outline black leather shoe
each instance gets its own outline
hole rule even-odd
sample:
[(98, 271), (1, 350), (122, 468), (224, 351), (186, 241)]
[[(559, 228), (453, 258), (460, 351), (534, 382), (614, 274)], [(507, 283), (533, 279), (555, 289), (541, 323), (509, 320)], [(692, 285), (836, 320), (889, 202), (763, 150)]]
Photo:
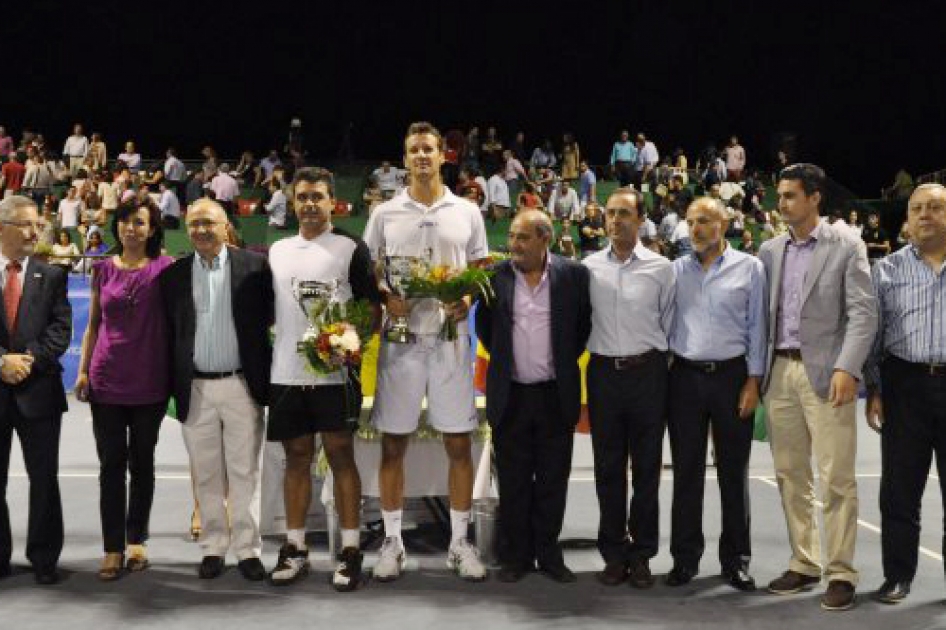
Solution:
[(654, 579), (649, 567), (649, 561), (646, 559), (637, 559), (630, 562), (628, 573), (628, 579), (632, 587), (640, 589), (650, 589), (654, 584)]
[(756, 590), (756, 584), (754, 579), (745, 568), (736, 568), (734, 569), (724, 569), (721, 574), (723, 579), (731, 586), (736, 589), (745, 592), (752, 592)]
[(8, 577), (12, 575), (12, 569), (10, 564), (6, 563), (4, 564), (0, 564), (0, 579)]
[(249, 581), (262, 581), (266, 579), (267, 575), (265, 568), (259, 558), (252, 557), (239, 561), (237, 566), (243, 578)]
[(47, 567), (43, 568), (35, 568), (34, 578), (36, 583), (42, 585), (55, 585), (59, 580), (59, 575), (57, 569), (54, 567)]
[(597, 573), (596, 577), (599, 582), (607, 586), (616, 586), (624, 582), (628, 576), (628, 566), (626, 562), (614, 562), (606, 565), (603, 571)]
[(514, 583), (523, 579), (528, 571), (524, 568), (517, 565), (503, 565), (496, 575), (497, 579), (501, 582), (508, 583)]
[(665, 577), (665, 584), (672, 587), (678, 587), (690, 583), (697, 574), (697, 570), (687, 567), (679, 565), (675, 565)]
[(560, 583), (572, 583), (577, 581), (577, 576), (562, 562), (545, 565), (539, 564), (539, 572), (547, 576), (553, 580)]
[(223, 573), (224, 567), (224, 557), (208, 555), (203, 558), (199, 567), (198, 574), (200, 579), (213, 579), (218, 577)]
[(874, 595), (874, 599), (879, 602), (887, 604), (896, 604), (901, 602), (909, 595), (911, 588), (911, 581), (906, 581), (886, 580)]

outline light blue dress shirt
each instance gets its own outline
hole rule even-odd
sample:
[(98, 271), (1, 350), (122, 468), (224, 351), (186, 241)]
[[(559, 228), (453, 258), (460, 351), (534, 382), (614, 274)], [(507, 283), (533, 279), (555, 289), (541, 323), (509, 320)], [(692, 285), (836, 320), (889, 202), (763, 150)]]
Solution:
[(766, 282), (763, 264), (756, 258), (727, 246), (723, 254), (705, 271), (694, 253), (678, 259), (673, 262), (677, 285), (675, 314), (670, 335), (670, 348), (676, 354), (692, 361), (720, 361), (746, 355), (749, 376), (760, 377), (764, 374), (767, 330), (766, 311)]
[(233, 371), (241, 368), (237, 336), (232, 311), (230, 272), (228, 249), (225, 245), (210, 266), (195, 252), (192, 273), (193, 295), (195, 310), (195, 332), (194, 367), (201, 372), (222, 372)]

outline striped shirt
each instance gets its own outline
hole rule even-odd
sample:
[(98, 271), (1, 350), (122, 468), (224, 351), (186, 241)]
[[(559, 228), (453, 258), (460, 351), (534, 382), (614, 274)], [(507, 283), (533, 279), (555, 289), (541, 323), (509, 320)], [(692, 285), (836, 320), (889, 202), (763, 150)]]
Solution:
[(925, 262), (913, 244), (876, 262), (871, 273), (879, 311), (878, 332), (865, 367), (865, 383), (874, 390), (880, 383), (879, 367), (885, 355), (890, 354), (908, 362), (923, 363), (946, 363), (946, 272), (946, 262), (936, 272)]
[(201, 256), (195, 254), (192, 269), (192, 280), (196, 322), (195, 332), (194, 367), (200, 372), (223, 372), (241, 369), (237, 337), (232, 310), (229, 256), (226, 245), (209, 265)]

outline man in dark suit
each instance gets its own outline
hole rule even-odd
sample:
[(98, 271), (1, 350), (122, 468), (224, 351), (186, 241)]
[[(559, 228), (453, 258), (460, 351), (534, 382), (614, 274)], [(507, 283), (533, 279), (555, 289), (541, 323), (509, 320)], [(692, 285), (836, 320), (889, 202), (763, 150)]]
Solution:
[(271, 356), (268, 329), (272, 322), (273, 299), (271, 274), (267, 261), (259, 255), (226, 246), (227, 216), (221, 205), (211, 200), (199, 200), (188, 210), (186, 226), (196, 253), (174, 262), (160, 277), (172, 343), (172, 388), (188, 451), (203, 523), (200, 542), (204, 556), (197, 574), (205, 580), (220, 576), (228, 548), (237, 556), (240, 573), (248, 580), (264, 580), (267, 574), (261, 562), (259, 457), (262, 445), (264, 424), (262, 408), (267, 402)]
[(31, 256), (39, 234), (39, 217), (35, 203), (25, 197), (13, 196), (0, 203), (0, 290), (3, 307), (0, 313), (0, 494), (0, 579), (10, 574), (12, 540), (5, 494), (13, 430), (18, 434), (30, 482), (29, 516), (26, 555), (34, 568), (36, 581), (41, 584), (53, 584), (58, 581), (57, 565), (63, 543), (63, 522), (58, 477), (58, 456), (62, 413), (67, 409), (59, 359), (69, 346), (72, 326), (71, 308), (67, 298), (67, 276), (63, 270), (47, 265)]
[(498, 579), (509, 582), (517, 581), (538, 562), (539, 569), (558, 582), (573, 582), (576, 576), (565, 566), (558, 540), (564, 516), (573, 445), (573, 431), (579, 417), (581, 389), (578, 359), (585, 347), (591, 328), (588, 272), (585, 267), (547, 251), (554, 233), (550, 219), (539, 210), (519, 213), (510, 227), (509, 244), (512, 260), (500, 263), (491, 282), (496, 298), (479, 302), (475, 326), (480, 340), (491, 354), (487, 377), (487, 415), (493, 431), (500, 496), (500, 559), (502, 566)]

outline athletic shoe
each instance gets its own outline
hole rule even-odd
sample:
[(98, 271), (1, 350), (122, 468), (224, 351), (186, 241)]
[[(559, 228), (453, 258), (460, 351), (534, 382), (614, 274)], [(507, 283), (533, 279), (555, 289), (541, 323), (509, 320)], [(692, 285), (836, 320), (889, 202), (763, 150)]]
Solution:
[(344, 592), (352, 591), (356, 589), (360, 586), (363, 579), (362, 571), (363, 555), (359, 549), (355, 547), (345, 547), (341, 553), (341, 559), (332, 577), (332, 585), (337, 591)]
[(384, 539), (379, 554), (378, 560), (375, 565), (372, 572), (375, 579), (382, 582), (389, 582), (398, 579), (406, 563), (406, 553), (400, 540), (396, 537), (389, 536)]
[(467, 539), (462, 539), (450, 545), (448, 553), (447, 566), (452, 569), (457, 575), (465, 580), (472, 581), (481, 581), (487, 578), (487, 571), (480, 559), (478, 550)]
[(300, 550), (291, 543), (287, 542), (280, 548), (278, 562), (276, 566), (269, 576), (269, 583), (275, 586), (282, 586), (291, 584), (308, 574), (309, 568), (308, 549)]

